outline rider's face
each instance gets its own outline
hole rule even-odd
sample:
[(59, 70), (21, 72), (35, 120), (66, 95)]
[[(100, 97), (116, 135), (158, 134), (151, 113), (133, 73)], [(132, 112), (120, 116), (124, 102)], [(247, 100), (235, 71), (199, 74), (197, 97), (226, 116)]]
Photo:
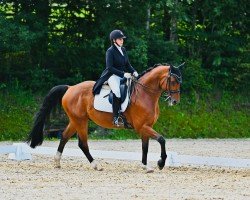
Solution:
[(119, 38), (114, 41), (120, 46), (123, 46), (123, 42), (124, 42), (123, 38)]

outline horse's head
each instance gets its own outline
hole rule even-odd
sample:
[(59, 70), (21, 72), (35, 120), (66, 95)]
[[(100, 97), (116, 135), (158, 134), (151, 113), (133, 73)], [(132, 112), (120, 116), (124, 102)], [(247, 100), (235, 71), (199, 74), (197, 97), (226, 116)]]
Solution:
[(184, 63), (177, 67), (176, 67), (166, 64), (157, 64), (152, 67), (149, 68), (140, 74), (138, 78), (140, 80), (139, 82), (135, 81), (137, 83), (150, 93), (154, 94), (158, 94), (164, 92), (162, 91), (166, 92), (166, 100), (170, 106), (177, 104), (180, 100), (180, 86), (182, 82), (182, 77), (180, 69), (184, 64)]
[(168, 101), (169, 106), (175, 105), (175, 104), (179, 103), (180, 99), (180, 88), (182, 81), (182, 77), (180, 69), (180, 67), (185, 64), (183, 64), (177, 67), (171, 66), (168, 69), (167, 76), (165, 76), (161, 79), (163, 79), (161, 82), (161, 89), (165, 91), (166, 93), (166, 99), (164, 100)]

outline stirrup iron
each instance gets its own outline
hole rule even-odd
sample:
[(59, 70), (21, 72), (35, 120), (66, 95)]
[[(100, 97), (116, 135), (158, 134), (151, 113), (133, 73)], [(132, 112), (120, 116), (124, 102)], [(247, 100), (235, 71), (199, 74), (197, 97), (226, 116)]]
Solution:
[(114, 119), (113, 124), (118, 127), (124, 126), (124, 122), (122, 117), (120, 115)]

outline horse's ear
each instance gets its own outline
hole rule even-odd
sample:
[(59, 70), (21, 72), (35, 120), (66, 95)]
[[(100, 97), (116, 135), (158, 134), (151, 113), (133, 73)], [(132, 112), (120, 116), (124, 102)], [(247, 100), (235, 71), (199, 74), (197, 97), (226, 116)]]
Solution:
[(185, 64), (185, 62), (184, 62), (177, 67), (180, 71), (181, 70), (184, 68)]

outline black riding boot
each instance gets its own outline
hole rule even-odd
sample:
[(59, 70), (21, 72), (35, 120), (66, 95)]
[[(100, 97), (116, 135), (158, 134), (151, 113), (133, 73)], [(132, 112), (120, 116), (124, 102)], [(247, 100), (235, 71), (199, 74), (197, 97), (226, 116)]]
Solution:
[(113, 124), (116, 126), (121, 126), (121, 124), (119, 120), (121, 119), (119, 119), (120, 117), (119, 118), (120, 105), (121, 99), (115, 96), (117, 95), (113, 94), (113, 100), (112, 104), (113, 110)]

